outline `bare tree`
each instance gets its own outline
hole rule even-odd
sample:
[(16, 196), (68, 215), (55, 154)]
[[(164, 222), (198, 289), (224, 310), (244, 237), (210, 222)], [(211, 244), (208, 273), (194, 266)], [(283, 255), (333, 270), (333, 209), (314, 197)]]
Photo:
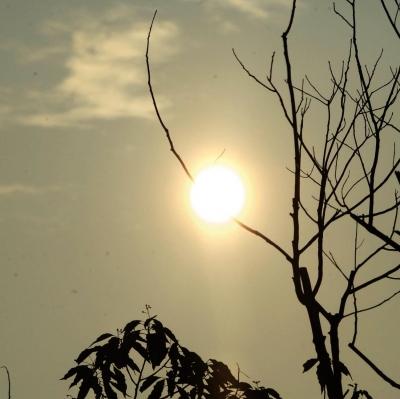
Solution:
[[(291, 216), (292, 220), (292, 249), (286, 250), (267, 235), (253, 229), (237, 219), (231, 219), (249, 232), (259, 237), (279, 251), (291, 266), (295, 292), (299, 303), (306, 308), (316, 355), (304, 364), (304, 372), (315, 366), (321, 390), (329, 399), (369, 397), (368, 391), (358, 390), (354, 384), (351, 392), (343, 387), (342, 375), (350, 376), (349, 371), (341, 360), (342, 345), (339, 339), (339, 328), (346, 317), (353, 317), (353, 337), (348, 347), (394, 388), (400, 389), (400, 385), (387, 376), (357, 345), (358, 323), (359, 314), (380, 306), (399, 294), (400, 290), (391, 292), (386, 299), (364, 309), (358, 309), (357, 296), (372, 289), (378, 282), (389, 279), (400, 280), (395, 273), (400, 270), (398, 234), (396, 227), (400, 199), (397, 182), (394, 177), (400, 161), (395, 149), (396, 136), (400, 131), (395, 124), (396, 101), (400, 91), (400, 68), (387, 70), (387, 80), (378, 82), (377, 73), (383, 54), (381, 53), (373, 65), (365, 66), (358, 42), (359, 38), (357, 12), (362, 3), (355, 0), (347, 0), (339, 10), (334, 3), (333, 9), (343, 30), (347, 29), (349, 36), (348, 56), (338, 71), (329, 63), (331, 90), (326, 94), (318, 89), (307, 76), (298, 84), (293, 79), (289, 40), (296, 13), (296, 0), (293, 0), (288, 25), (282, 35), (283, 55), (286, 72), (283, 90), (281, 82), (276, 82), (273, 73), (275, 52), (272, 56), (267, 80), (259, 79), (247, 68), (233, 49), (233, 55), (248, 76), (277, 98), (286, 119), (293, 142), (294, 164), (291, 168), (294, 180)], [(333, 265), (343, 277), (343, 290), (336, 300), (336, 307), (329, 310), (320, 303), (319, 294), (324, 282), (326, 263)], [(327, 242), (327, 232), (342, 234), (351, 225), (354, 251), (352, 261), (344, 264), (336, 260), (341, 248), (331, 249)], [(323, 145), (319, 146), (308, 139), (305, 120), (312, 103), (326, 118)], [(150, 39), (155, 13), (148, 35), (146, 56), (149, 88), (156, 114), (169, 142), (170, 148), (189, 178), (194, 182), (188, 167), (175, 149), (170, 133), (160, 114), (152, 86), (149, 58)], [(380, 0), (391, 27), (400, 39), (398, 18), (400, 3), (396, 0), (391, 3)], [(360, 273), (368, 265), (375, 265), (373, 278), (364, 279)], [(315, 258), (314, 265), (305, 265), (305, 257), (310, 251)], [(316, 281), (310, 282), (309, 270), (315, 268)], [(367, 252), (361, 252), (362, 240), (368, 240)], [(382, 255), (389, 252), (393, 255), (382, 265)], [(388, 148), (392, 148), (392, 157), (384, 155)], [(400, 181), (400, 172), (395, 175)], [(311, 224), (313, 233), (309, 234)]]

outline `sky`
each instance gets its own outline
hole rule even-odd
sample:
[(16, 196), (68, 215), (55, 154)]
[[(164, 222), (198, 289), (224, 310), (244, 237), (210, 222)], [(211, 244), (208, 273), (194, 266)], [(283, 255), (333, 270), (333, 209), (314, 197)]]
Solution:
[[(231, 221), (217, 226), (200, 220), (189, 204), (191, 183), (169, 149), (168, 142), (156, 118), (148, 91), (145, 58), (147, 32), (154, 13), (158, 9), (151, 40), (150, 57), (154, 92), (176, 148), (194, 176), (226, 150), (219, 162), (231, 167), (242, 177), (248, 198), (238, 219), (271, 237), (289, 252), (291, 243), (291, 212), (293, 155), (290, 131), (276, 97), (251, 80), (233, 57), (232, 47), (249, 69), (262, 79), (268, 73), (271, 54), (276, 50), (274, 76), (280, 88), (285, 89), (281, 36), (289, 22), (290, 0), (35, 0), (0, 0), (0, 366), (7, 366), (11, 374), (13, 398), (49, 399), (66, 397), (69, 382), (59, 381), (81, 351), (103, 332), (114, 332), (133, 319), (141, 318), (146, 303), (151, 305), (153, 314), (174, 332), (182, 344), (205, 359), (214, 358), (224, 362), (235, 372), (236, 362), (249, 377), (277, 390), (283, 398), (321, 398), (314, 370), (302, 375), (302, 364), (314, 355), (307, 315), (295, 298), (290, 267), (278, 252)], [(329, 90), (328, 59), (337, 70), (348, 53), (350, 32), (329, 1), (304, 0), (299, 3), (290, 42), (294, 79), (299, 85), (305, 73), (322, 90)], [(391, 377), (400, 381), (398, 297), (383, 307), (360, 316), (359, 346)], [(365, 63), (372, 65), (383, 46), (382, 75), (400, 64), (399, 45), (377, 1), (365, 0), (360, 3), (360, 47)], [(382, 381), (347, 348), (352, 326), (350, 320), (342, 326), (343, 359), (356, 381), (376, 399), (394, 397), (399, 393)], [(335, 269), (328, 267), (320, 301), (333, 312), (343, 282)], [(343, 262), (351, 264), (354, 230), (348, 226), (329, 243)], [(314, 103), (307, 125), (309, 137), (317, 143), (323, 117)], [(381, 284), (360, 301), (370, 305), (394, 292), (394, 284)], [(5, 369), (0, 374), (0, 396), (8, 394)], [(340, 0), (335, 4), (346, 13), (346, 1)], [(392, 157), (391, 148), (383, 157)]]

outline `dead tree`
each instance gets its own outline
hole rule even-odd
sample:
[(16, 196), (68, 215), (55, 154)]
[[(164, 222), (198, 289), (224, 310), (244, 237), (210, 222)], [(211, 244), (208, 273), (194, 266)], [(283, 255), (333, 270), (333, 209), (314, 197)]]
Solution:
[[(396, 227), (400, 198), (397, 190), (399, 182), (394, 177), (400, 161), (395, 149), (395, 134), (400, 133), (395, 124), (396, 101), (400, 90), (400, 68), (389, 69), (387, 81), (376, 82), (377, 71), (382, 57), (382, 52), (373, 65), (364, 66), (358, 43), (357, 8), (363, 4), (355, 0), (346, 0), (345, 5), (339, 9), (334, 5), (333, 9), (343, 29), (347, 29), (350, 38), (348, 56), (338, 72), (328, 63), (331, 79), (331, 88), (329, 94), (323, 94), (307, 76), (302, 82), (293, 82), (289, 40), (296, 13), (296, 0), (293, 0), (288, 25), (282, 35), (283, 53), (286, 74), (283, 84), (273, 79), (274, 52), (266, 80), (259, 79), (245, 65), (233, 49), (233, 55), (248, 76), (277, 98), (287, 122), (288, 132), (292, 138), (294, 154), (294, 164), (291, 168), (294, 178), (291, 216), (292, 220), (292, 249), (285, 249), (267, 235), (253, 229), (236, 219), (231, 218), (241, 227), (260, 238), (280, 252), (291, 267), (295, 292), (299, 303), (306, 308), (315, 349), (315, 357), (304, 364), (305, 372), (316, 365), (318, 380), (322, 391), (331, 399), (341, 399), (345, 397), (370, 397), (367, 391), (360, 391), (353, 387), (353, 394), (343, 387), (342, 375), (349, 375), (349, 371), (341, 361), (342, 344), (339, 339), (339, 328), (346, 317), (354, 317), (354, 335), (348, 347), (365, 362), (381, 377), (395, 388), (400, 389), (400, 384), (393, 381), (356, 345), (359, 314), (382, 305), (400, 292), (395, 291), (386, 299), (366, 309), (357, 308), (357, 296), (362, 292), (371, 290), (376, 283), (386, 279), (400, 279), (396, 273), (400, 268), (400, 258), (391, 256), (392, 264), (380, 264), (382, 255), (389, 251), (398, 254), (400, 250), (398, 231)], [(343, 232), (340, 228), (342, 222), (354, 227), (354, 254), (353, 261), (342, 264), (336, 260), (335, 251), (327, 245), (327, 232)], [(343, 291), (336, 301), (336, 307), (328, 309), (321, 304), (318, 297), (324, 281), (324, 271), (327, 263), (332, 264), (343, 276)], [(305, 122), (311, 103), (326, 115), (323, 146), (317, 147), (308, 137)], [(171, 150), (190, 179), (194, 181), (187, 166), (175, 149), (170, 133), (160, 114), (152, 86), (149, 59), (149, 47), (154, 17), (148, 35), (146, 56), (149, 88), (158, 119), (167, 137)], [(400, 9), (399, 0), (394, 0), (394, 6), (380, 0), (389, 22), (400, 39), (397, 17)], [(375, 277), (366, 280), (360, 275), (367, 265), (375, 265)], [(360, 235), (370, 241), (367, 255), (360, 253)], [(309, 250), (315, 255), (315, 265), (306, 265), (304, 259)], [(383, 150), (389, 145), (394, 149), (391, 158), (385, 157)], [(316, 281), (310, 282), (309, 271), (313, 266), (316, 270)], [(322, 327), (321, 319), (327, 321), (328, 331)], [(312, 224), (312, 234), (303, 227)]]

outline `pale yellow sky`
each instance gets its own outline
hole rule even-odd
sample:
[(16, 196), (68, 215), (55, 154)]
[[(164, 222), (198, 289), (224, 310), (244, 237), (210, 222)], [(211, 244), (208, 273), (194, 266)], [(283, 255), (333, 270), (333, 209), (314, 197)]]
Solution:
[[(171, 154), (167, 140), (156, 119), (148, 91), (145, 64), (146, 36), (154, 11), (158, 10), (151, 42), (152, 79), (157, 100), (178, 151), (194, 174), (211, 163), (226, 149), (221, 161), (236, 167), (243, 177), (249, 197), (239, 218), (290, 251), (292, 179), (292, 139), (277, 99), (250, 80), (233, 57), (232, 46), (251, 71), (263, 79), (268, 72), (271, 53), (277, 51), (274, 74), (278, 87), (285, 90), (281, 35), (288, 22), (291, 0), (84, 0), (4, 0), (0, 1), (0, 364), (8, 366), (12, 377), (12, 398), (47, 399), (65, 397), (69, 382), (58, 381), (74, 363), (73, 359), (101, 333), (110, 332), (141, 316), (147, 302), (162, 322), (174, 332), (182, 344), (205, 358), (220, 359), (234, 370), (236, 362), (251, 378), (277, 390), (284, 399), (321, 397), (314, 371), (302, 375), (302, 363), (315, 355), (306, 313), (294, 296), (290, 267), (279, 253), (232, 222), (215, 227), (199, 219), (189, 205), (190, 181)], [(302, 0), (299, 5), (290, 41), (293, 71), (299, 86), (304, 73), (324, 91), (330, 91), (328, 59), (337, 71), (349, 50), (350, 30), (333, 12), (331, 1)], [(400, 380), (399, 299), (360, 317), (359, 345), (394, 379)], [(400, 44), (392, 32), (377, 1), (364, 0), (360, 2), (360, 45), (366, 64), (374, 61), (384, 46), (380, 77), (388, 76), (390, 66), (400, 66)], [(343, 358), (355, 381), (375, 398), (394, 398), (399, 393), (386, 385), (347, 348), (353, 322), (343, 325)], [(354, 227), (350, 222), (341, 232), (333, 230), (328, 242), (341, 262), (351, 269)], [(331, 312), (344, 284), (338, 271), (328, 265), (320, 300)], [(325, 121), (315, 103), (306, 122), (309, 136), (318, 146)], [(387, 283), (359, 298), (367, 306), (395, 291), (395, 284)], [(0, 372), (0, 395), (7, 395), (7, 374)], [(387, 255), (380, 266), (395, 260), (395, 255)], [(385, 158), (392, 159), (392, 147), (386, 149)], [(309, 257), (312, 278), (315, 259)], [(337, 6), (345, 9), (346, 1), (339, 0)]]

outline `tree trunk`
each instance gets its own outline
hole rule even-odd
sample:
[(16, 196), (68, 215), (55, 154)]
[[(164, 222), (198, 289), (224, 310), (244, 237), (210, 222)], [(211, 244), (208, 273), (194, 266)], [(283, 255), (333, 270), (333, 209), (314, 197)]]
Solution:
[(343, 399), (343, 394), (341, 380), (341, 375), (338, 379), (331, 366), (331, 360), (326, 348), (325, 339), (327, 338), (323, 335), (320, 318), (320, 313), (313, 297), (309, 276), (306, 268), (303, 267), (299, 269), (305, 299), (304, 304), (307, 310), (313, 335), (313, 341), (319, 362), (317, 374), (322, 389), (326, 389), (329, 399)]

